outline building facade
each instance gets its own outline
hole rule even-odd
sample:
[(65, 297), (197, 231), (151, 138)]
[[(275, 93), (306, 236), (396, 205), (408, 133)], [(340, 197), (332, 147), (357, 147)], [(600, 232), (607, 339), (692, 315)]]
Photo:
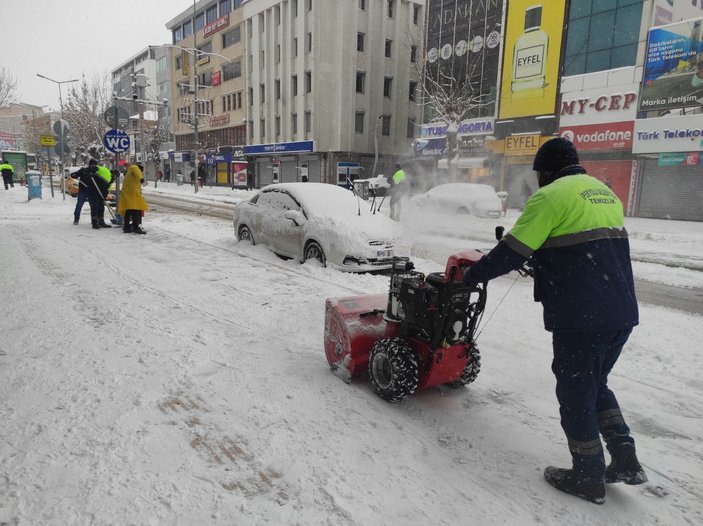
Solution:
[(273, 182), (309, 180), (346, 185), (352, 180), (390, 172), (393, 161), (407, 156), (421, 120), (415, 94), (422, 51), (424, 10), (424, 0), (390, 0), (380, 1), (340, 0), (333, 2), (321, 0), (252, 0), (243, 4), (246, 29), (246, 65), (248, 144), (244, 152), (254, 159), (257, 187)]
[(173, 96), (171, 107), (171, 128), (175, 141), (173, 156), (174, 172), (179, 171), (188, 179), (195, 169), (193, 156), (197, 145), (199, 172), (196, 177), (205, 177), (210, 183), (243, 187), (254, 185), (248, 177), (243, 149), (246, 142), (246, 99), (244, 74), (243, 13), (242, 0), (200, 0), (193, 8), (183, 12), (166, 24), (172, 33), (174, 40), (170, 49), (171, 61), (171, 88)]

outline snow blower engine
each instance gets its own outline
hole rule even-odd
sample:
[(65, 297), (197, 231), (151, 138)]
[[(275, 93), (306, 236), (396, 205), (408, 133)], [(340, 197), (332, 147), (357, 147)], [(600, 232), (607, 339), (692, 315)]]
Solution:
[(474, 381), (480, 370), (480, 355), (473, 339), (486, 302), (486, 288), (484, 283), (469, 287), (462, 282), (463, 271), (478, 261), (483, 254), (476, 251), (465, 251), (449, 257), (444, 273), (424, 274), (415, 270), (414, 265), (407, 257), (394, 257), (388, 294), (327, 299), (324, 340), (326, 356), (332, 371), (348, 382), (367, 370), (373, 390), (382, 398), (390, 402), (397, 402), (413, 394), (417, 389), (443, 384), (458, 388)]

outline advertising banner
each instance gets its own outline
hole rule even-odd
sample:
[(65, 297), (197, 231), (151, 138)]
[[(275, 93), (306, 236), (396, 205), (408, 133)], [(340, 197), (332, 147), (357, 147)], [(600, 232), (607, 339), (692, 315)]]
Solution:
[(578, 151), (607, 150), (631, 150), (633, 142), (634, 121), (621, 122), (591, 125), (560, 127), (560, 136), (569, 140), (575, 145)]
[(476, 92), (482, 94), (484, 98), (480, 107), (471, 115), (480, 116), (495, 116), (500, 50), (500, 43), (503, 36), (501, 26), (504, 0), (429, 0), (427, 9), (428, 15), (426, 69), (428, 77), (440, 84), (446, 79), (468, 80), (475, 86)]
[(554, 114), (558, 87), (559, 65), (565, 13), (565, 2), (557, 1), (537, 3), (533, 0), (510, 0), (508, 8), (499, 115), (500, 119), (550, 114)]
[(698, 116), (682, 116), (678, 117), (670, 117), (643, 119), (635, 121), (633, 148), (633, 153), (687, 152), (703, 151), (703, 120)]
[(644, 72), (639, 103), (639, 111), (667, 110), (675, 108), (700, 106), (703, 102), (703, 17), (649, 30)]

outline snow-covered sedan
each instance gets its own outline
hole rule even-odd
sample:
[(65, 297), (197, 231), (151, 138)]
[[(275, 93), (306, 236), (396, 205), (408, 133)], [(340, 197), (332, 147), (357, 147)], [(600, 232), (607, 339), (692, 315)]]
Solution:
[(352, 191), (331, 184), (303, 182), (274, 184), (265, 187), (253, 197), (236, 205), (233, 213), (234, 233), (238, 240), (265, 245), (278, 255), (303, 261), (315, 259), (324, 265), (346, 271), (357, 272), (388, 269), (391, 265), (395, 247), (394, 240), (399, 233), (397, 224), (381, 213), (372, 214), (367, 202), (356, 197)]
[(470, 214), (474, 216), (497, 218), (502, 216), (502, 203), (492, 186), (484, 184), (464, 183), (449, 183), (436, 186), (425, 193), (410, 198), (410, 209), (416, 212), (424, 212), (466, 215)]

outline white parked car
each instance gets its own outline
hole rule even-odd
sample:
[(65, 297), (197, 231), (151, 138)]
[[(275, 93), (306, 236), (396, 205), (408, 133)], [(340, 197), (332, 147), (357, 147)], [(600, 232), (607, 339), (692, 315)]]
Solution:
[(356, 197), (353, 192), (335, 185), (320, 183), (301, 182), (273, 184), (265, 187), (251, 199), (238, 203), (234, 209), (233, 219), (234, 233), (237, 239), (267, 246), (276, 254), (303, 262), (314, 258), (324, 265), (346, 271), (357, 272), (388, 269), (391, 265), (395, 247), (394, 240), (399, 233), (399, 225), (381, 213), (372, 214), (367, 202)]
[(423, 212), (466, 215), (470, 214), (479, 217), (486, 217), (497, 218), (502, 216), (502, 202), (491, 185), (468, 183), (449, 183), (436, 186), (423, 194), (413, 196), (410, 200), (410, 209), (419, 212)]

